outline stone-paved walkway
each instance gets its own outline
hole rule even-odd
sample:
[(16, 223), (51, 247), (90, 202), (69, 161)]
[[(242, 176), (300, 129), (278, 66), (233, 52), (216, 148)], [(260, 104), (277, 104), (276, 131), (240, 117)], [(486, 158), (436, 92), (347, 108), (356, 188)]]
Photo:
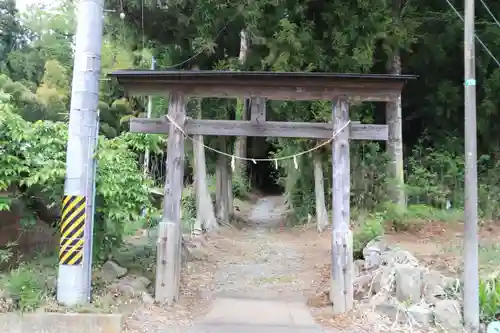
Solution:
[(192, 329), (189, 333), (222, 333), (245, 332), (252, 333), (256, 332), (265, 333), (279, 333), (283, 332), (298, 333), (321, 333), (323, 331), (315, 322), (304, 303), (298, 302), (274, 301), (247, 299), (227, 298), (219, 298), (214, 301), (212, 310), (201, 320), (199, 324)]

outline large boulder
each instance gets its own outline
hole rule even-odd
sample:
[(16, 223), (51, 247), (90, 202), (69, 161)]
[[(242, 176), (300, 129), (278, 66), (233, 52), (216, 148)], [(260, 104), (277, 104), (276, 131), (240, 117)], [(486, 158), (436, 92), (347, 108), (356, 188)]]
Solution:
[(108, 261), (104, 263), (99, 274), (103, 281), (107, 282), (111, 282), (124, 276), (127, 274), (127, 269), (120, 266), (116, 263), (114, 261), (108, 260)]
[(381, 256), (381, 260), (383, 265), (391, 266), (398, 265), (404, 265), (415, 266), (413, 267), (419, 266), (419, 261), (408, 251), (397, 248), (384, 252)]
[(450, 333), (462, 333), (464, 328), (463, 327), (460, 302), (456, 300), (446, 299), (448, 300), (439, 300), (435, 305), (434, 312), (435, 324), (444, 331)]
[(143, 294), (148, 292), (148, 288), (151, 283), (151, 281), (145, 277), (141, 276), (125, 276), (114, 283), (111, 287), (122, 295), (130, 297), (143, 297)]
[(425, 270), (422, 275), (422, 295), (425, 300), (428, 304), (434, 304), (441, 299), (448, 298), (448, 296), (452, 296), (453, 287), (457, 280), (453, 278), (445, 276), (439, 272), (434, 270)]
[(394, 267), (395, 275), (396, 297), (400, 302), (404, 302), (406, 304), (415, 304), (419, 303), (421, 299), (422, 285), (422, 281), (423, 269), (419, 267), (415, 267), (410, 265), (398, 265)]

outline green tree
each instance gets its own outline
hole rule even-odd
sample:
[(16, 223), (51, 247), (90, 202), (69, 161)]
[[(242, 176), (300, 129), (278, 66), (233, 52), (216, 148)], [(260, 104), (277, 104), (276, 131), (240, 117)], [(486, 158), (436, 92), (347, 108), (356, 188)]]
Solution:
[(46, 62), (45, 69), (41, 84), (37, 87), (36, 95), (46, 108), (47, 112), (45, 119), (49, 119), (53, 120), (62, 119), (64, 114), (68, 114), (69, 88), (69, 79), (65, 68), (56, 60), (50, 60)]

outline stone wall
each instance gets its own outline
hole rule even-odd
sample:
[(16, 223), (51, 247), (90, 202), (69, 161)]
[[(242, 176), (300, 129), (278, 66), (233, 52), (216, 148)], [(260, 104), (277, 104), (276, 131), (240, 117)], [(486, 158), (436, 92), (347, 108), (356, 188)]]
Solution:
[(460, 287), (460, 281), (444, 275), (440, 272), (424, 267), (410, 252), (385, 242), (383, 238), (371, 240), (363, 250), (364, 260), (356, 261), (355, 297), (394, 322), (405, 325), (410, 332), (412, 327), (428, 329), (431, 327), (449, 333), (463, 333)]

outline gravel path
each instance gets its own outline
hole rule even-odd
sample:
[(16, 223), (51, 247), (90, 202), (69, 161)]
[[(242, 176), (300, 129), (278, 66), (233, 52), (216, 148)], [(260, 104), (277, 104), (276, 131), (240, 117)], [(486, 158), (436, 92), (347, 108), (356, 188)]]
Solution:
[(174, 308), (167, 308), (154, 305), (137, 307), (127, 320), (128, 333), (150, 332), (154, 333), (185, 332), (196, 320), (210, 309), (212, 300), (218, 297), (237, 297), (272, 300), (307, 301), (303, 291), (310, 287), (311, 280), (310, 273), (304, 269), (304, 255), (300, 249), (279, 234), (285, 208), (284, 199), (275, 195), (260, 199), (243, 213), (250, 225), (243, 230), (223, 228), (218, 236), (209, 237), (209, 260), (189, 262), (183, 271), (183, 287), (181, 298)]
[(246, 230), (241, 237), (233, 239), (234, 245), (239, 251), (222, 258), (217, 272), (215, 276), (215, 296), (246, 297), (264, 299), (291, 299), (295, 300), (304, 298), (301, 292), (305, 287), (304, 282), (299, 277), (303, 255), (287, 243), (276, 239), (273, 235), (283, 220), (284, 206), (283, 197), (267, 197), (259, 199), (249, 214), (249, 222), (254, 226)]

